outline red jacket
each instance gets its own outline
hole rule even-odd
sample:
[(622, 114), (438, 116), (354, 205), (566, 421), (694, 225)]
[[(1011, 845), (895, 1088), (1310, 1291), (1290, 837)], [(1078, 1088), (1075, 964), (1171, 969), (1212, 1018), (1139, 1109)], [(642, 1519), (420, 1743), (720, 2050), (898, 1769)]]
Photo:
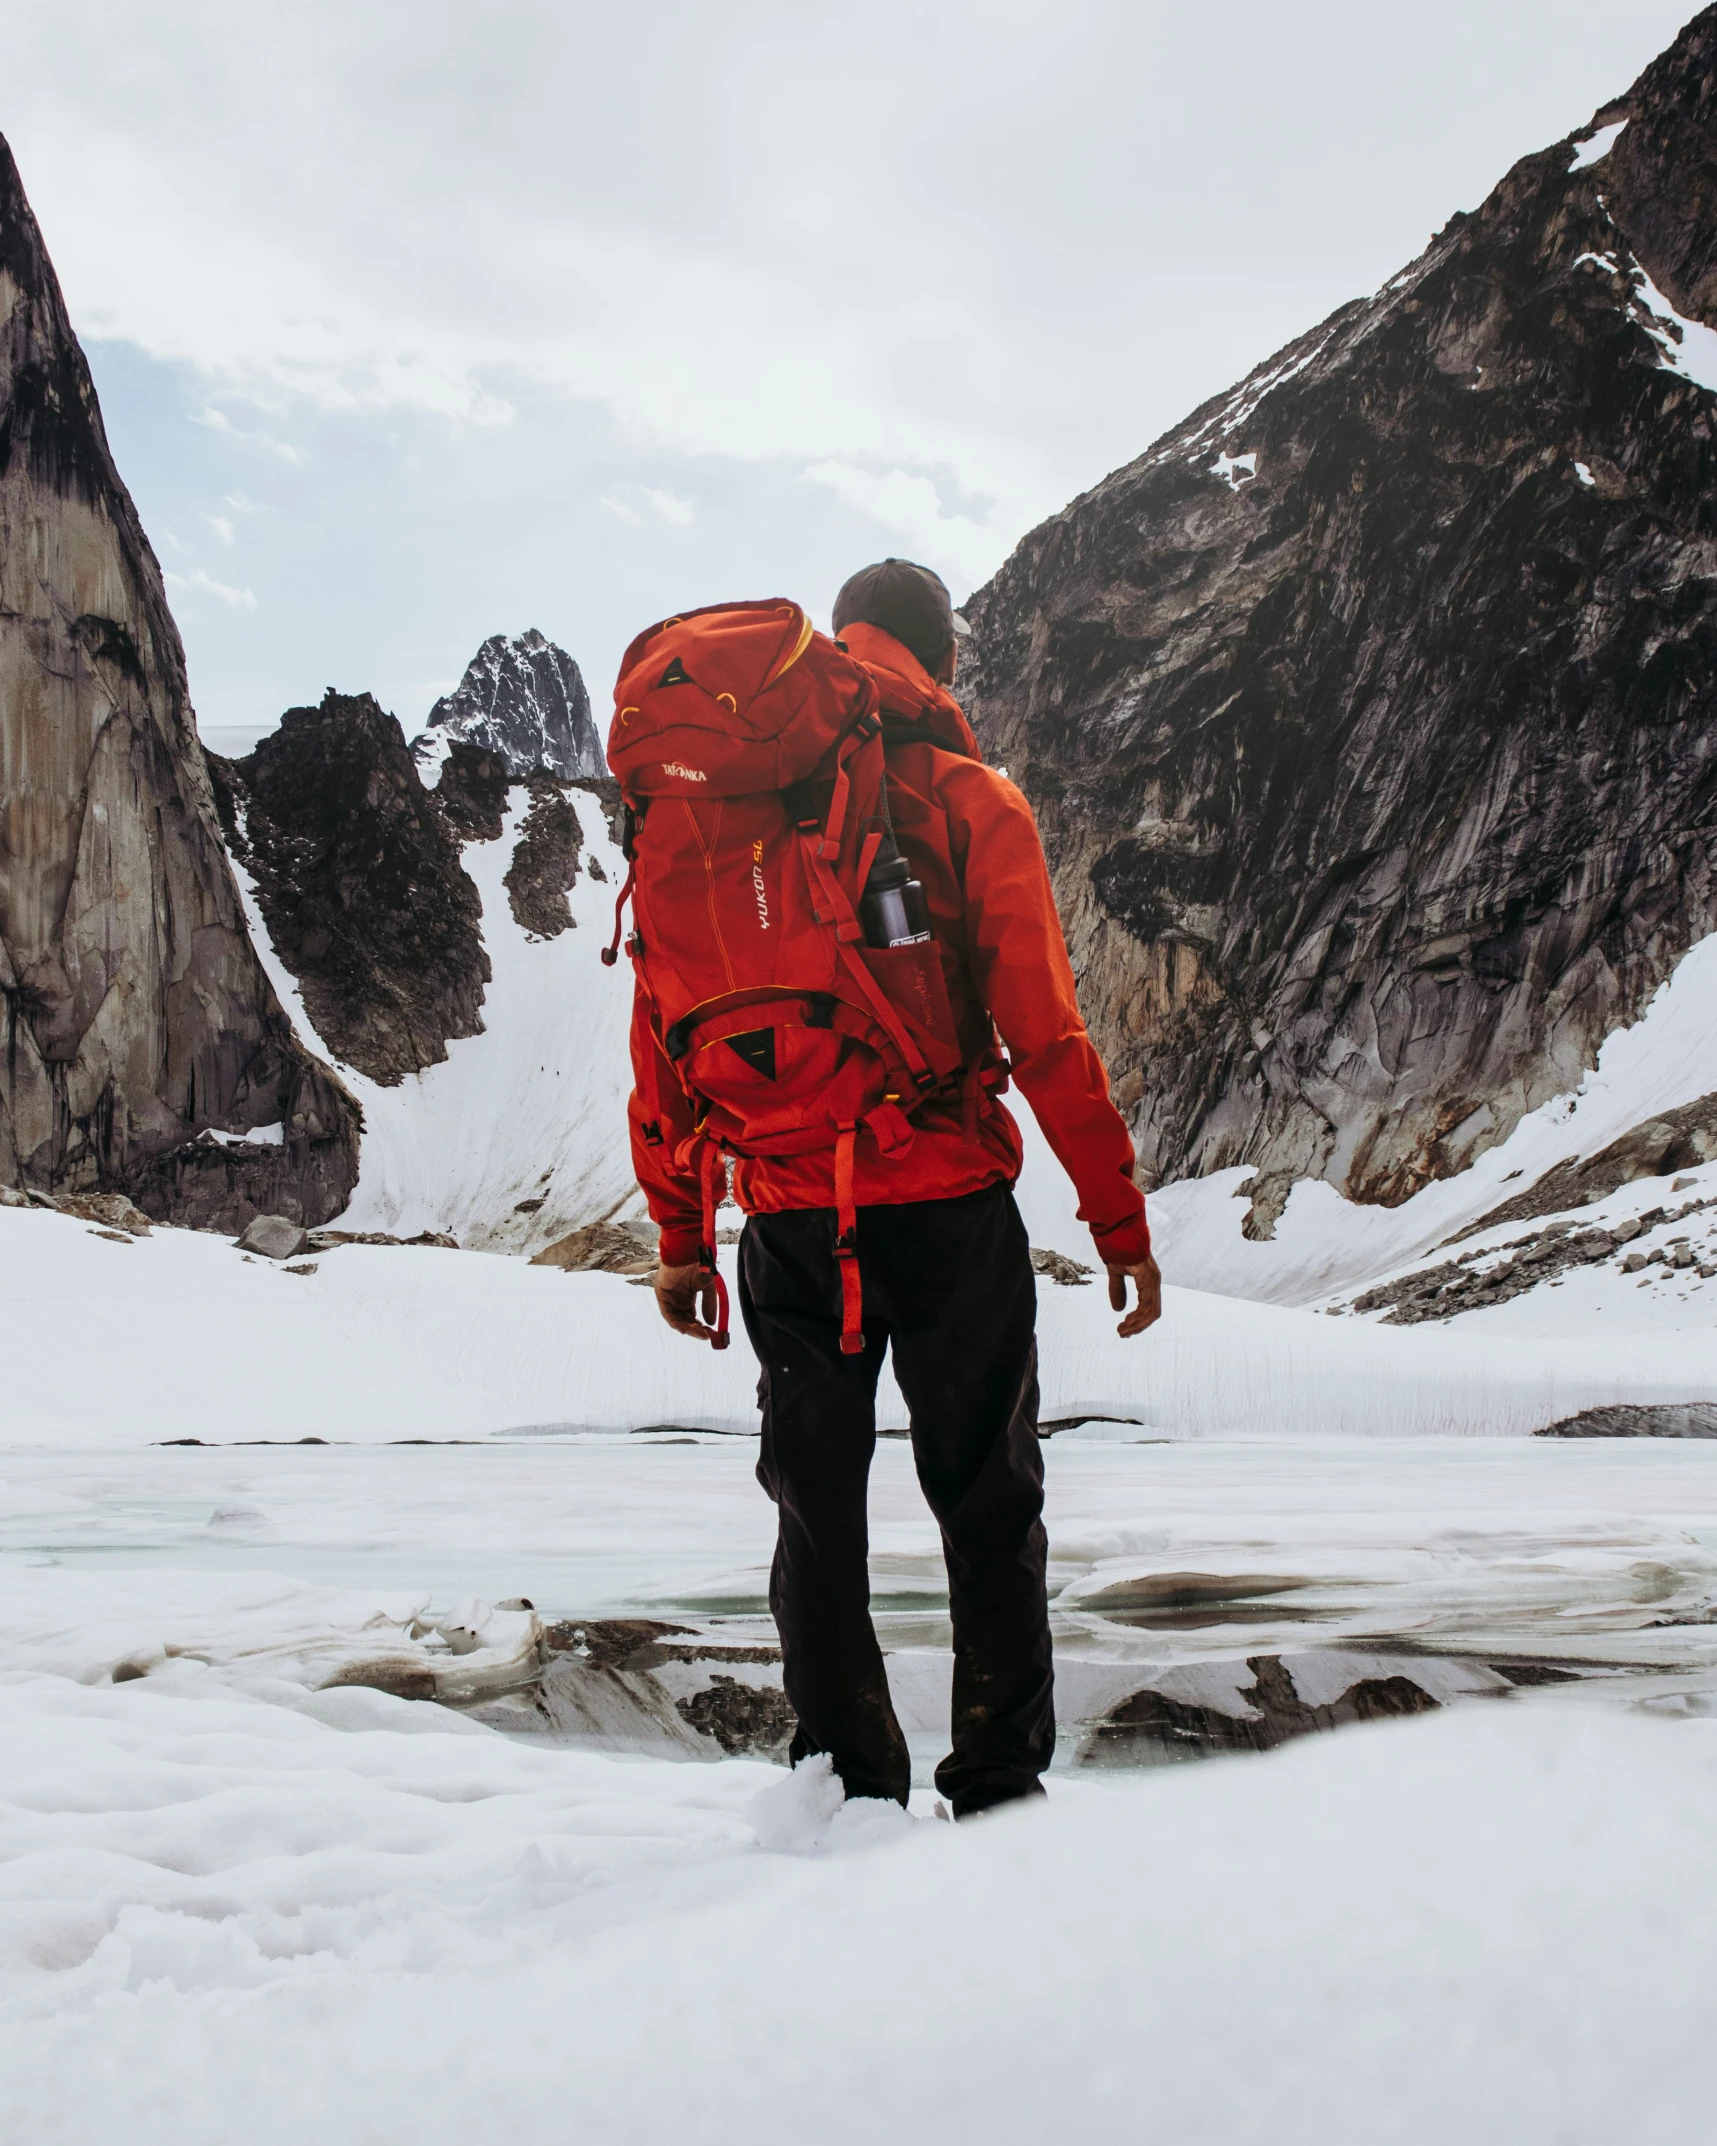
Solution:
[[(924, 741), (888, 742), (889, 802), (898, 841), (922, 884), (968, 1064), (992, 1044), (991, 1022), (1007, 1049), (1013, 1075), (1080, 1196), (1079, 1210), (1105, 1263), (1134, 1264), (1147, 1257), (1150, 1242), (1128, 1129), (1110, 1100), (1104, 1068), (1086, 1033), (1034, 817), (1021, 791), (979, 759), (976, 742), (957, 704), (899, 641), (862, 623), (845, 629), (844, 644), (877, 680), (885, 717), (915, 723)], [(855, 1195), (859, 1207), (951, 1198), (1018, 1177), (1023, 1153), (1016, 1123), (1003, 1105), (992, 1101), (970, 1142), (959, 1106), (930, 1104), (914, 1114), (914, 1141), (905, 1155), (886, 1159), (862, 1133), (855, 1154)], [(674, 1170), (673, 1152), (692, 1133), (692, 1108), (671, 1069), (659, 1062), (647, 1109), (634, 1089), (629, 1113), (635, 1173), (661, 1231), (661, 1257), (666, 1264), (692, 1264), (702, 1237), (701, 1189), (696, 1178)], [(833, 1150), (785, 1158), (742, 1158), (734, 1164), (734, 1197), (748, 1213), (834, 1207)], [(635, 995), (631, 1043), (636, 1079), (657, 1047), (641, 989)], [(662, 1139), (645, 1143), (640, 1126), (660, 1115)]]

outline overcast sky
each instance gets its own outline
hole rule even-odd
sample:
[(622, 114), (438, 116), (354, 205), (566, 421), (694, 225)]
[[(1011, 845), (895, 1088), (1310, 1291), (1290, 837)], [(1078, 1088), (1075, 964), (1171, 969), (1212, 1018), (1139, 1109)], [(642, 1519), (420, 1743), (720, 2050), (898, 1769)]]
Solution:
[(851, 567), (892, 551), (928, 560), (964, 595), (1029, 528), (1336, 305), (1387, 280), (1456, 209), (1475, 206), (1514, 159), (1579, 127), (1690, 19), (1687, 0), (866, 0), (864, 5), (516, 0), (4, 0), (0, 112), (91, 359), (116, 453), (168, 575), (203, 727), (265, 723), (329, 685), (375, 692), (412, 729), (488, 633), (539, 625), (584, 663), (601, 714), (624, 642), (652, 618), (728, 595), (794, 594), (821, 614)]

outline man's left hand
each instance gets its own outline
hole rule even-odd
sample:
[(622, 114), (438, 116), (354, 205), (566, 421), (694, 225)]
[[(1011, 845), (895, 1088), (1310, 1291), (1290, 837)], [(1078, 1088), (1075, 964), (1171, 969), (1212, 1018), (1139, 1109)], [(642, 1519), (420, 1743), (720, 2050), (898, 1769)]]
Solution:
[[(1126, 1313), (1117, 1330), (1121, 1339), (1131, 1338), (1158, 1322), (1162, 1313), (1160, 1271), (1154, 1258), (1148, 1254), (1144, 1261), (1134, 1264), (1108, 1266), (1109, 1298), (1112, 1309)], [(1137, 1299), (1132, 1310), (1127, 1312), (1127, 1285), (1129, 1277), (1135, 1285)]]

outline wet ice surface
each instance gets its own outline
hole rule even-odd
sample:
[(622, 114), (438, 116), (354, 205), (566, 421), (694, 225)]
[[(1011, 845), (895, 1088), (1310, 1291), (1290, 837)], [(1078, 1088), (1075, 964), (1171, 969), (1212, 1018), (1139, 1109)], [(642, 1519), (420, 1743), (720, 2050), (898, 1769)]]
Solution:
[[(1562, 1663), (1595, 1697), (1702, 1705), (1717, 1643), (1717, 1443), (1636, 1440), (1559, 1443), (1452, 1440), (1125, 1444), (1062, 1435), (1045, 1449), (1064, 1766), (1087, 1749), (1081, 1730), (1138, 1686), (1141, 1667), (1178, 1672), (1177, 1692), (1225, 1692), (1257, 1656), (1461, 1657), (1526, 1690), (1557, 1681), (1529, 1665)], [(8, 1454), (0, 1487), (0, 1622), (12, 1661), (28, 1665), (56, 1631), (54, 1663), (82, 1677), (110, 1672), (112, 1657), (160, 1648), (176, 1615), (206, 1653), (225, 1616), (265, 1634), (270, 1619), (309, 1616), (257, 1593), (256, 1574), (440, 1614), (463, 1602), (528, 1598), (544, 1621), (643, 1617), (689, 1625), (719, 1644), (765, 1644), (773, 1511), (753, 1480), (754, 1441), (588, 1436), (505, 1446), (169, 1448), (134, 1453)], [(879, 1442), (871, 1496), (874, 1606), (921, 1781), (943, 1751), (949, 1636), (940, 1548), (902, 1440)]]
[[(1282, 2144), (1694, 2135), (1704, 2110), (1717, 1969), (1717, 1720), (1706, 1719), (1716, 1626), (1717, 1444), (1454, 1441), (1127, 1445), (1060, 1436), (1047, 1448), (1059, 1685), (1070, 1722), (1047, 1805), (966, 1829), (840, 1803), (829, 1782), (747, 1758), (648, 1756), (496, 1732), (480, 1716), (325, 1682), (341, 1651), (527, 1595), (547, 1619), (677, 1622), (738, 1654), (758, 1641), (773, 1514), (752, 1479), (753, 1442), (594, 1437), (503, 1446), (6, 1452), (0, 1473), (0, 2055), (13, 2122), (33, 2146), (84, 2140), (275, 2141), (657, 2141), (802, 2138), (805, 2079), (818, 2081), (818, 2137), (932, 2139), (958, 2122), (993, 2141), (1130, 2134), (1145, 2109), (1177, 2136)], [(935, 1539), (901, 1441), (881, 1444), (873, 1487), (875, 1581), (892, 1674), (922, 1772), (941, 1751), (947, 1624)], [(1428, 1719), (1349, 1727), (1245, 1760), (1140, 1770), (1178, 1736), (1239, 1723), (1222, 1749), (1257, 1750), (1251, 1720), (1296, 1729), (1397, 1712), (1402, 1662), (1446, 1704)], [(468, 1664), (502, 1656), (527, 1613), (495, 1609)]]

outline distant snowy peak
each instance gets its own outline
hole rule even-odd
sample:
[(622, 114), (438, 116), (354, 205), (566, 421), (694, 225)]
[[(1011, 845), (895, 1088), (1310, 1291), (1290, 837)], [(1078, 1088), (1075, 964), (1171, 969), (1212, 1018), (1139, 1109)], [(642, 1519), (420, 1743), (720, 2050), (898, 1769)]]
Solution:
[(589, 694), (575, 659), (533, 629), (516, 636), (494, 635), (484, 642), (453, 693), (438, 700), (412, 750), (428, 782), (437, 780), (449, 743), (463, 741), (501, 755), (515, 780), (543, 769), (565, 781), (605, 776), (605, 759), (592, 714)]

